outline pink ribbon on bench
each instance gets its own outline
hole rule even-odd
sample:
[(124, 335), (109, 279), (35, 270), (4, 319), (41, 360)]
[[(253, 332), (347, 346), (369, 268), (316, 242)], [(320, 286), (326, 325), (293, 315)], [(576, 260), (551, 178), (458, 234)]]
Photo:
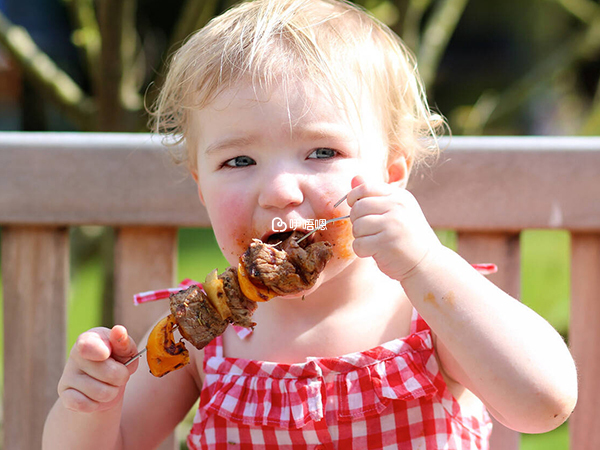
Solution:
[[(137, 305), (145, 303), (169, 298), (171, 294), (177, 293), (194, 285), (196, 285), (202, 288), (202, 284), (190, 279), (184, 279), (176, 288), (172, 288), (143, 292), (134, 295), (133, 300), (134, 304)], [(484, 275), (492, 274), (497, 272), (497, 266), (494, 264), (472, 264), (472, 266), (480, 273)], [(243, 339), (251, 334), (253, 330), (234, 325), (233, 326), (239, 337)]]
[[(184, 289), (186, 289), (193, 285), (196, 285), (202, 288), (202, 284), (190, 279), (185, 279), (179, 283), (178, 287), (144, 292), (133, 295), (133, 303), (136, 305), (158, 300), (167, 299), (172, 294), (177, 293)], [(480, 273), (484, 275), (492, 274), (497, 272), (497, 266), (494, 264), (472, 264), (472, 266)]]

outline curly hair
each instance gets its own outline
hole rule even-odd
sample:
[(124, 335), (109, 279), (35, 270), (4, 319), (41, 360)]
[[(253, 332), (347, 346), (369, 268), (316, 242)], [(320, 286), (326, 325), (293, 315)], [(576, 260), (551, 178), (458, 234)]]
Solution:
[[(445, 129), (444, 119), (429, 108), (413, 55), (393, 31), (356, 5), (341, 0), (256, 0), (241, 3), (213, 20), (192, 35), (172, 57), (165, 82), (151, 111), (151, 130), (170, 138), (168, 142), (177, 144), (191, 139), (190, 118), (192, 110), (206, 108), (222, 91), (248, 81), (267, 88), (274, 83), (292, 84), (293, 80), (308, 80), (346, 104), (359, 105), (359, 98), (366, 90), (380, 115), (387, 138), (391, 156), (401, 154), (417, 164), (439, 153), (438, 137)], [(193, 170), (196, 164), (196, 154), (179, 145), (181, 152), (176, 158)]]

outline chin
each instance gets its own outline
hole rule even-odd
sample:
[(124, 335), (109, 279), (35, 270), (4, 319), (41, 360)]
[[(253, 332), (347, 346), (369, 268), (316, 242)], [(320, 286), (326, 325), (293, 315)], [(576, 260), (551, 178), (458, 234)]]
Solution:
[(353, 257), (344, 256), (343, 258), (335, 256), (329, 263), (313, 286), (311, 288), (299, 293), (280, 296), (276, 297), (274, 300), (280, 299), (284, 300), (301, 299), (304, 297), (308, 297), (312, 294), (316, 293), (319, 289), (324, 288), (327, 290), (327, 286), (343, 275), (345, 271), (351, 267), (353, 263), (360, 259), (352, 253)]

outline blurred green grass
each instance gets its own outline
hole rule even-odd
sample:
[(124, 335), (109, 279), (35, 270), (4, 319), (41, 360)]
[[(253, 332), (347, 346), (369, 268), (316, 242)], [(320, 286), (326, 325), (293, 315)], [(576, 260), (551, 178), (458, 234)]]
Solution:
[[(521, 235), (522, 283), (521, 300), (545, 318), (564, 336), (568, 337), (570, 277), (570, 238), (568, 232), (561, 230), (526, 230)], [(68, 303), (68, 318), (67, 345), (69, 350), (81, 332), (101, 324), (101, 316), (103, 268), (99, 256), (94, 256), (79, 267), (73, 267), (71, 271), (71, 285)], [(212, 230), (183, 228), (179, 234), (178, 280), (185, 278), (202, 279), (207, 273), (216, 268), (221, 271), (229, 265), (218, 248)], [(568, 450), (568, 426), (564, 425), (552, 432), (540, 435), (523, 435), (521, 450)], [(456, 233), (442, 229), (438, 234), (443, 242), (451, 248), (456, 248)], [(0, 343), (3, 349), (3, 334), (0, 334)], [(3, 360), (0, 358), (0, 369), (3, 373)], [(183, 427), (187, 433), (187, 423)], [(0, 272), (0, 287), (2, 281)]]

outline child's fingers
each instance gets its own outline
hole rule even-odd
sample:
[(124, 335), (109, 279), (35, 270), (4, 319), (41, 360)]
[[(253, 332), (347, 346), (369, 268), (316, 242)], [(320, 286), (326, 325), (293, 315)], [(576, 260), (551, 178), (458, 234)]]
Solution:
[(123, 388), (104, 383), (82, 372), (73, 377), (70, 377), (68, 383), (59, 382), (59, 394), (64, 406), (68, 409), (81, 412), (90, 412), (108, 408), (118, 399), (122, 392)]
[(73, 379), (70, 388), (80, 392), (91, 400), (98, 403), (108, 403), (115, 399), (120, 394), (120, 388), (100, 381), (83, 373)]
[(389, 196), (382, 196), (378, 197), (369, 197), (367, 201), (355, 202), (350, 212), (350, 220), (354, 223), (359, 218), (369, 215), (382, 215), (388, 213), (396, 203), (390, 201)]
[(126, 328), (121, 325), (115, 325), (110, 331), (109, 337), (112, 350), (112, 354), (111, 356), (121, 363), (126, 361), (137, 353), (137, 347), (133, 339), (128, 334)]
[(121, 363), (111, 358), (110, 358), (103, 362), (89, 361), (84, 361), (80, 364), (79, 368), (82, 372), (95, 379), (113, 386), (124, 386), (129, 381), (130, 375), (129, 369)]
[(384, 221), (383, 216), (373, 215), (365, 215), (367, 216), (360, 217), (353, 222), (353, 226), (352, 230), (354, 238), (357, 239), (362, 237), (375, 235), (381, 233), (385, 229), (385, 225)]
[(96, 411), (99, 409), (99, 403), (91, 399), (82, 393), (77, 390), (72, 388), (69, 388), (61, 393), (60, 397), (63, 404), (66, 409), (77, 412), (81, 412), (88, 413)]
[(354, 240), (352, 244), (354, 253), (359, 257), (363, 258), (375, 256), (375, 250), (379, 244), (380, 237), (376, 235), (370, 235), (366, 236), (363, 236)]
[(365, 182), (364, 178), (360, 175), (357, 175), (352, 179), (351, 184), (352, 189), (356, 188), (357, 187)]
[[(393, 187), (386, 183), (366, 183), (359, 175), (352, 180), (353, 189), (349, 192), (346, 200), (348, 205), (352, 208), (360, 199), (368, 197), (386, 196), (393, 193)], [(357, 179), (362, 182), (354, 186)]]
[(111, 354), (111, 347), (109, 339), (109, 330), (105, 328), (96, 328), (81, 334), (72, 348), (71, 355), (79, 359), (94, 361), (103, 361), (109, 358)]

